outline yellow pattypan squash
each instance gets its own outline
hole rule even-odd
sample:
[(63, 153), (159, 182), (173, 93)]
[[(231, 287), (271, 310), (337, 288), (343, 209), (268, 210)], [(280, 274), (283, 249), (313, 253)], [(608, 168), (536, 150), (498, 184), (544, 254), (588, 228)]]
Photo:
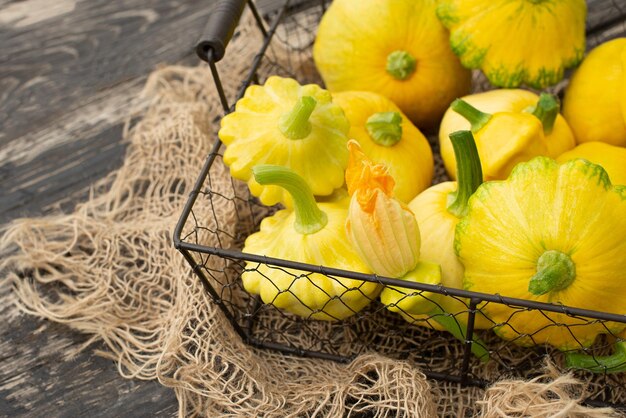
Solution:
[(274, 185), (264, 186), (258, 184), (252, 175), (252, 167), (259, 164), (273, 164), (289, 167), (304, 178), (315, 195), (329, 195), (343, 184), (348, 155), (346, 147), (349, 123), (340, 107), (333, 103), (329, 92), (314, 84), (301, 86), (294, 79), (271, 76), (263, 86), (253, 85), (247, 88), (243, 98), (238, 101), (234, 111), (222, 118), (219, 137), (226, 146), (224, 161), (230, 168), (232, 177), (248, 182), (251, 193), (267, 205), (279, 203), (290, 205), (288, 193), (282, 188)]
[[(558, 100), (553, 96), (542, 92), (532, 112), (498, 112), (490, 114), (481, 111), (459, 98), (452, 103), (450, 108), (461, 115), (470, 122), (471, 129), (474, 134), (482, 165), (483, 174), (485, 180), (505, 179), (517, 163), (527, 161), (536, 156), (544, 156), (548, 154), (548, 135), (552, 132), (559, 109)], [(450, 160), (450, 152), (446, 148), (441, 157)], [(448, 166), (454, 167), (452, 162), (447, 162)], [(453, 178), (457, 174), (453, 172)]]
[(463, 65), (468, 68), (482, 70), (492, 85), (500, 87), (517, 87), (524, 84), (540, 89), (558, 83), (563, 77), (564, 69), (576, 66), (582, 59), (585, 49), (585, 22), (587, 9), (585, 0), (440, 0), (437, 10), (437, 14), (442, 22), (450, 31), (450, 42), (452, 49), (460, 58)]
[[(580, 158), (560, 165), (548, 157), (537, 157), (532, 160), (518, 165), (507, 180), (483, 183), (469, 200), (469, 212), (458, 224), (456, 230), (455, 249), (465, 269), (463, 284), (466, 289), (479, 292), (620, 314), (626, 314), (626, 303), (622, 297), (626, 292), (626, 186), (612, 186), (603, 168)], [(549, 344), (563, 350), (577, 349), (591, 345), (600, 332), (621, 332), (626, 324), (611, 322), (607, 323), (545, 311), (518, 309), (501, 304), (487, 303), (481, 309), (498, 326), (494, 329), (499, 336), (522, 345)]]
[[(356, 141), (350, 140), (348, 144), (350, 155), (348, 167), (346, 171), (346, 182), (351, 199), (346, 227), (347, 234), (357, 252), (375, 274), (408, 282), (435, 285), (442, 284), (441, 267), (437, 264), (420, 260), (420, 230), (414, 214), (406, 205), (393, 196), (394, 180), (384, 165), (375, 163), (364, 154)], [(406, 320), (412, 323), (431, 326), (448, 331), (460, 340), (465, 341), (466, 324), (461, 324), (455, 316), (446, 312), (443, 308), (446, 304), (443, 295), (432, 292), (421, 292), (402, 287), (391, 286), (383, 289), (380, 296), (381, 302), (390, 310), (399, 314)], [(482, 342), (472, 345), (472, 351), (479, 357), (485, 359), (489, 357)]]
[(612, 184), (617, 185), (626, 185), (626, 148), (615, 146), (602, 142), (589, 142), (578, 145), (573, 149), (562, 154), (555, 161), (562, 163), (573, 159), (582, 158), (599, 165), (603, 167), (607, 173)]
[(626, 38), (619, 38), (604, 43), (598, 46), (591, 51), (573, 75), (565, 92), (563, 114), (571, 127), (578, 143), (594, 141), (605, 142), (614, 145), (626, 147)]
[[(532, 92), (520, 89), (498, 89), (466, 96), (461, 99), (483, 112), (493, 114), (501, 112), (510, 113), (531, 113), (536, 110), (539, 96)], [(452, 179), (456, 179), (456, 164), (453, 148), (449, 138), (450, 134), (457, 131), (470, 129), (471, 125), (469, 121), (449, 107), (444, 115), (439, 130), (439, 138), (440, 150), (447, 173)], [(546, 157), (555, 158), (576, 145), (573, 133), (564, 118), (557, 113), (552, 125), (552, 129), (544, 129), (544, 142), (547, 148)], [(477, 137), (479, 153), (482, 145)], [(550, 120), (548, 118), (545, 123), (549, 124)], [(509, 138), (508, 132), (504, 138)]]
[(434, 165), (432, 152), (427, 140), (421, 132), (409, 121), (395, 104), (383, 96), (372, 92), (359, 91), (333, 93), (333, 101), (342, 107), (350, 123), (349, 137), (356, 140), (365, 154), (374, 162), (384, 164), (388, 169), (390, 174), (396, 181), (394, 192), (395, 197), (404, 202), (408, 202), (420, 192), (428, 187), (432, 181)]
[(389, 98), (420, 128), (434, 127), (452, 100), (469, 92), (471, 84), (471, 73), (463, 67), (450, 49), (448, 42), (448, 32), (437, 19), (435, 12), (437, 0), (397, 0), (391, 1), (369, 0), (334, 0), (321, 20), (313, 49), (315, 63), (326, 85), (332, 92), (348, 90), (365, 90), (377, 92)]
[[(421, 244), (420, 249), (421, 259), (441, 265), (442, 273), (442, 284), (447, 287), (462, 289), (463, 271), (463, 266), (458, 260), (454, 250), (454, 238), (455, 228), (460, 219), (467, 211), (467, 202), (471, 195), (482, 182), (481, 164), (471, 132), (465, 130), (450, 134), (457, 154), (459, 169), (459, 182), (444, 182), (433, 186), (421, 193), (409, 203), (409, 207), (414, 213), (421, 232)], [(467, 313), (469, 302), (458, 298), (446, 297), (441, 302), (442, 309), (455, 317), (459, 323), (466, 324)], [(477, 328), (489, 328), (492, 324), (478, 313), (475, 323)], [(433, 328), (442, 329), (438, 324), (433, 323)]]
[[(253, 167), (253, 172), (257, 182), (262, 185), (273, 184), (286, 189), (292, 196), (294, 208), (281, 210), (261, 222), (260, 231), (247, 237), (242, 252), (364, 273), (371, 273), (351, 246), (345, 231), (348, 206), (347, 200), (317, 204), (309, 187), (294, 171), (284, 167), (267, 165)], [(259, 294), (263, 302), (274, 305), (278, 308), (310, 319), (333, 320), (346, 318), (362, 309), (378, 296), (382, 286), (376, 283), (342, 278), (331, 278), (322, 274), (306, 272), (287, 268), (279, 268), (260, 263), (247, 262), (242, 277), (244, 288), (252, 294)]]

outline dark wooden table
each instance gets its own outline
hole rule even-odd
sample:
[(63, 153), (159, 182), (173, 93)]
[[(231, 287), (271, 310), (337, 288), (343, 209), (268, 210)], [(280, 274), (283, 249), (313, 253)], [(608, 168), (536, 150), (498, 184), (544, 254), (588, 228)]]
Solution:
[[(87, 186), (121, 165), (125, 149), (121, 139), (123, 122), (148, 73), (159, 63), (197, 63), (192, 48), (210, 13), (210, 1), (172, 0), (0, 0), (0, 198), (0, 225), (19, 217), (45, 214), (56, 205), (68, 210), (85, 197)], [(68, 360), (65, 352), (84, 343), (86, 337), (64, 326), (19, 313), (10, 290), (0, 287), (0, 416), (61, 417), (174, 416), (178, 410), (174, 393), (153, 381), (128, 380), (120, 377), (113, 362), (96, 356), (89, 349)], [(626, 34), (626, 0), (589, 0), (588, 27), (590, 46)]]

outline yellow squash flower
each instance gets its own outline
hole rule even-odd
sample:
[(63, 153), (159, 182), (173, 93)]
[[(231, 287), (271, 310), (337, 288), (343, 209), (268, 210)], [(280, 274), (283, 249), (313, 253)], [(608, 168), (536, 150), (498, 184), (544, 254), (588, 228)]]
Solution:
[[(416, 217), (409, 207), (394, 197), (393, 192), (395, 182), (384, 165), (372, 162), (362, 151), (359, 143), (351, 139), (348, 143), (349, 155), (348, 166), (346, 172), (346, 182), (351, 199), (346, 224), (346, 231), (356, 251), (372, 271), (379, 275), (419, 284), (438, 285), (442, 284), (442, 270), (439, 264), (420, 260), (421, 237)], [(446, 311), (446, 306), (450, 302), (442, 294), (428, 291), (421, 291), (403, 287), (387, 286), (381, 292), (380, 299), (386, 308), (401, 315), (408, 322), (418, 325), (429, 325), (449, 332), (461, 341), (465, 341), (465, 323), (457, 320), (456, 315)], [(471, 351), (484, 361), (490, 357), (482, 341), (475, 339)]]
[(356, 141), (351, 140), (347, 143), (350, 154), (346, 175), (346, 182), (351, 198), (346, 230), (357, 252), (376, 274), (393, 278), (401, 277), (416, 267), (419, 260), (420, 237), (418, 225), (414, 215), (408, 207), (393, 197), (394, 179), (389, 175), (386, 166), (379, 164), (375, 164), (367, 158)]

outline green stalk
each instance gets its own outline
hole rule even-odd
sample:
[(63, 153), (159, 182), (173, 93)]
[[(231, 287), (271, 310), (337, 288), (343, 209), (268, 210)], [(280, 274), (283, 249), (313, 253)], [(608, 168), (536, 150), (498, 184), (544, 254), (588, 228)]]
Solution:
[(548, 135), (552, 132), (557, 115), (558, 116), (560, 109), (560, 104), (557, 97), (548, 93), (541, 93), (538, 101), (532, 112), (532, 114), (540, 120), (543, 126), (544, 134)]
[(468, 201), (471, 196), (482, 183), (483, 177), (480, 159), (472, 133), (469, 131), (458, 131), (449, 135), (453, 146), (457, 165), (457, 190), (449, 195), (453, 200), (447, 205), (447, 210), (459, 218), (467, 214), (468, 210)]
[(568, 368), (582, 369), (596, 373), (609, 373), (626, 372), (626, 342), (618, 342), (614, 344), (615, 349), (615, 353), (607, 356), (595, 356), (587, 354), (577, 353), (566, 353), (566, 364)]
[(295, 140), (307, 138), (306, 137), (311, 133), (312, 127), (309, 119), (317, 104), (316, 100), (310, 96), (300, 96), (291, 111), (284, 114), (280, 118), (278, 127), (285, 137)]
[[(381, 302), (389, 307), (391, 305), (395, 306), (400, 312), (404, 312), (408, 315), (428, 315), (428, 319), (436, 322), (457, 339), (465, 343), (467, 339), (466, 336), (467, 324), (459, 321), (457, 316), (447, 312), (440, 304), (446, 296), (440, 293), (422, 292), (415, 294), (417, 292), (408, 288), (390, 286), (381, 293)], [(404, 275), (401, 279), (408, 282), (429, 284), (433, 285), (441, 283), (441, 267), (437, 264), (421, 261), (413, 270)], [(486, 349), (486, 344), (474, 335), (471, 347), (471, 352), (482, 361), (488, 361), (490, 352)], [(390, 295), (389, 290), (393, 290), (398, 293)]]
[(256, 181), (262, 185), (275, 185), (284, 188), (291, 196), (293, 200), (295, 219), (294, 227), (296, 231), (304, 235), (317, 232), (325, 227), (328, 221), (326, 213), (319, 209), (309, 185), (304, 180), (304, 179), (292, 170), (286, 167), (274, 165), (258, 165), (252, 168), (252, 170)]
[(559, 251), (553, 250), (547, 250), (539, 258), (537, 262), (537, 273), (530, 279), (528, 288), (529, 292), (535, 295), (543, 295), (551, 292), (565, 289), (573, 282), (576, 276), (576, 267), (570, 256)]
[(396, 144), (402, 137), (402, 118), (399, 112), (378, 112), (369, 117), (365, 125), (367, 131), (373, 141), (378, 145), (390, 147)]
[[(450, 333), (457, 339), (463, 342), (466, 342), (466, 330), (464, 325), (453, 316), (445, 312), (441, 307), (437, 306), (429, 315), (435, 321), (441, 325), (444, 329)], [(479, 359), (484, 362), (488, 361), (490, 356), (485, 344), (481, 339), (474, 337), (472, 341), (471, 352)]]
[(388, 55), (387, 59), (386, 68), (387, 73), (398, 80), (404, 80), (411, 76), (415, 72), (417, 61), (413, 56), (406, 51), (400, 50), (396, 50)]
[(471, 123), (471, 130), (473, 134), (477, 132), (488, 123), (492, 116), (492, 115), (481, 111), (471, 105), (465, 101), (461, 99), (455, 99), (450, 106), (451, 109), (462, 116)]

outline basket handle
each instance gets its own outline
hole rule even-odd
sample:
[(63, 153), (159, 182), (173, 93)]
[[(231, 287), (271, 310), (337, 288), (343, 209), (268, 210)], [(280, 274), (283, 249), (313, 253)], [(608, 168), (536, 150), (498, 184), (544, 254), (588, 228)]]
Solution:
[[(216, 62), (220, 60), (224, 57), (226, 47), (231, 38), (238, 23), (246, 3), (246, 0), (218, 0), (214, 6), (199, 42), (197, 43), (196, 50), (197, 55), (203, 60)], [(209, 58), (209, 51), (213, 52)]]

